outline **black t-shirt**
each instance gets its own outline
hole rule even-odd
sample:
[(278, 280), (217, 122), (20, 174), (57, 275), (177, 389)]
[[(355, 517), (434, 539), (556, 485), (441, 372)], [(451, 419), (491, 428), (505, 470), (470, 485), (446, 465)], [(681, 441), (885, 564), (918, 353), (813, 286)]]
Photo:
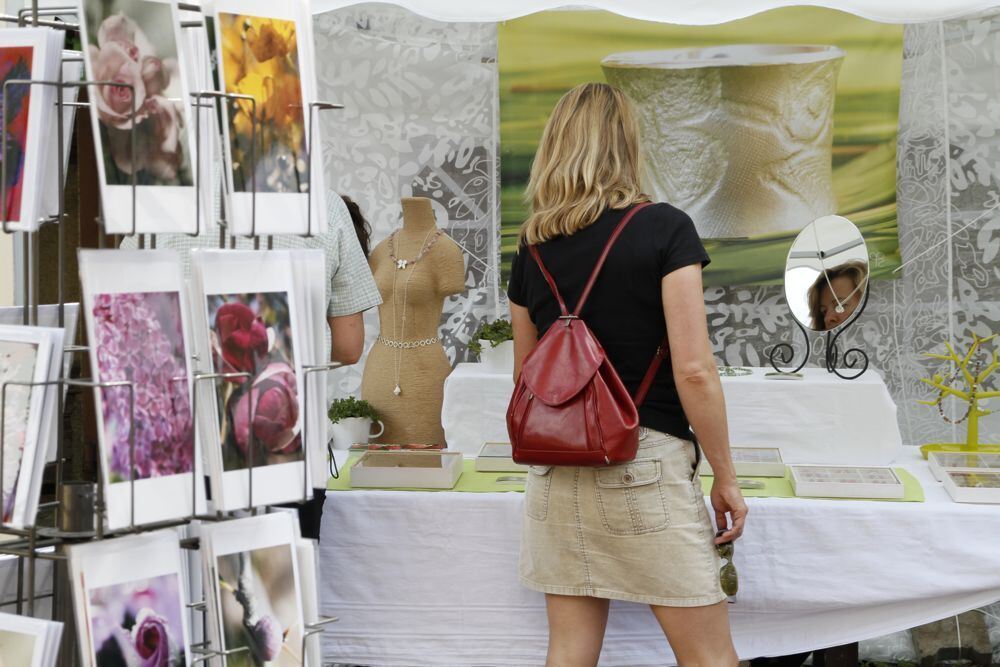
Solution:
[[(645, 208), (634, 216), (614, 245), (581, 314), (582, 318), (600, 342), (630, 394), (634, 396), (666, 332), (661, 290), (661, 278), (676, 269), (694, 264), (708, 265), (709, 258), (689, 217), (682, 211), (666, 203), (660, 203)], [(625, 210), (606, 209), (594, 223), (570, 236), (552, 239), (538, 246), (540, 256), (556, 283), (570, 311), (574, 310), (584, 287), (611, 233), (623, 217)], [(560, 314), (558, 304), (534, 259), (522, 248), (513, 260), (508, 295), (511, 302), (527, 308), (540, 336), (556, 321)], [(668, 363), (664, 362), (640, 410), (640, 425), (685, 439), (693, 438), (684, 414)]]

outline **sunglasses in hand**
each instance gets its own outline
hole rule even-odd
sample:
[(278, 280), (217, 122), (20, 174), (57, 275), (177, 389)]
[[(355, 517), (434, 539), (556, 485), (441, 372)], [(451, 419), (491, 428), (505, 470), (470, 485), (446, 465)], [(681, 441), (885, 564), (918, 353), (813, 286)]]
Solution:
[[(715, 545), (720, 558), (725, 561), (720, 570), (720, 582), (722, 590), (726, 595), (731, 597), (737, 594), (739, 587), (738, 575), (733, 561), (735, 550), (734, 541), (727, 542)], [(723, 535), (725, 531), (721, 530), (717, 532), (716, 537)]]

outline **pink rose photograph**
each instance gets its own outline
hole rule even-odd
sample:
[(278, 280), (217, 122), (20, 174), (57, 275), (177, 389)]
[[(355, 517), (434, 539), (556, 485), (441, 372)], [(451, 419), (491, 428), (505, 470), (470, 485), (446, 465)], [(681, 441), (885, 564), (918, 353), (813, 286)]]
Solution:
[(183, 612), (177, 573), (159, 576), (90, 589), (88, 598), (90, 623), (97, 667), (184, 667), (186, 663), (184, 648), (185, 640), (181, 616)]
[(223, 467), (226, 472), (249, 467), (251, 453), (254, 467), (299, 461), (303, 459), (299, 422), (300, 400), (296, 375), (287, 292), (248, 294), (208, 295), (210, 341), (214, 371), (223, 373), (250, 372), (251, 378), (232, 378), (217, 385)]
[[(153, 0), (83, 0), (87, 29), (86, 53), (95, 80), (116, 82), (123, 85), (105, 85), (92, 88), (90, 92), (100, 131), (105, 175), (108, 185), (131, 185), (133, 173), (138, 185), (193, 185), (193, 180), (183, 102), (183, 91), (172, 9), (170, 3)], [(135, 153), (131, 149), (133, 127), (135, 134)]]

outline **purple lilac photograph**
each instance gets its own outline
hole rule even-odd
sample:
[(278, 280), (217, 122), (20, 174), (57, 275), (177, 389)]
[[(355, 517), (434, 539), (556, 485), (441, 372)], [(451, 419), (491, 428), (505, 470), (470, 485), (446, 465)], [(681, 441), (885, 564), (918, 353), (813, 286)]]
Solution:
[(184, 667), (186, 663), (184, 648), (186, 644), (182, 622), (183, 609), (180, 595), (178, 574), (172, 573), (161, 576), (90, 589), (89, 594), (89, 614), (97, 667)]
[(219, 383), (217, 388), (224, 471), (248, 468), (252, 451), (254, 467), (299, 461), (303, 458), (299, 428), (299, 401), (287, 294), (283, 292), (253, 294), (211, 295), (207, 296), (214, 371), (223, 373), (248, 372), (252, 378), (237, 377)]
[(275, 546), (220, 556), (218, 560), (219, 596), (222, 618), (224, 645), (226, 650), (244, 647), (248, 649), (229, 657), (228, 664), (232, 667), (271, 665), (285, 667), (302, 665), (302, 641), (301, 612), (297, 598), (290, 544)]
[[(134, 479), (144, 479), (191, 472), (194, 448), (194, 429), (189, 390), (179, 294), (174, 292), (95, 294), (93, 311), (99, 379), (103, 382), (125, 380), (134, 382), (135, 428)], [(131, 406), (129, 389), (125, 387), (108, 387), (101, 390), (105, 454), (108, 458), (109, 479), (113, 483), (129, 480)]]

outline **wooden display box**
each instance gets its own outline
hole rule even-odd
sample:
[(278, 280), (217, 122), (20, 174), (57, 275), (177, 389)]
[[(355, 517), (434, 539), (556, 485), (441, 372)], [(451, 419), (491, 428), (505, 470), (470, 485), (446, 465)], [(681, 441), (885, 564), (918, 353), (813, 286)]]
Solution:
[(515, 463), (512, 458), (512, 447), (510, 443), (502, 442), (485, 442), (480, 449), (475, 461), (475, 470), (481, 472), (522, 472), (527, 470), (528, 466)]
[(367, 451), (351, 467), (350, 482), (352, 487), (365, 488), (409, 488), (450, 489), (454, 487), (463, 471), (463, 454), (455, 452), (392, 451)]

